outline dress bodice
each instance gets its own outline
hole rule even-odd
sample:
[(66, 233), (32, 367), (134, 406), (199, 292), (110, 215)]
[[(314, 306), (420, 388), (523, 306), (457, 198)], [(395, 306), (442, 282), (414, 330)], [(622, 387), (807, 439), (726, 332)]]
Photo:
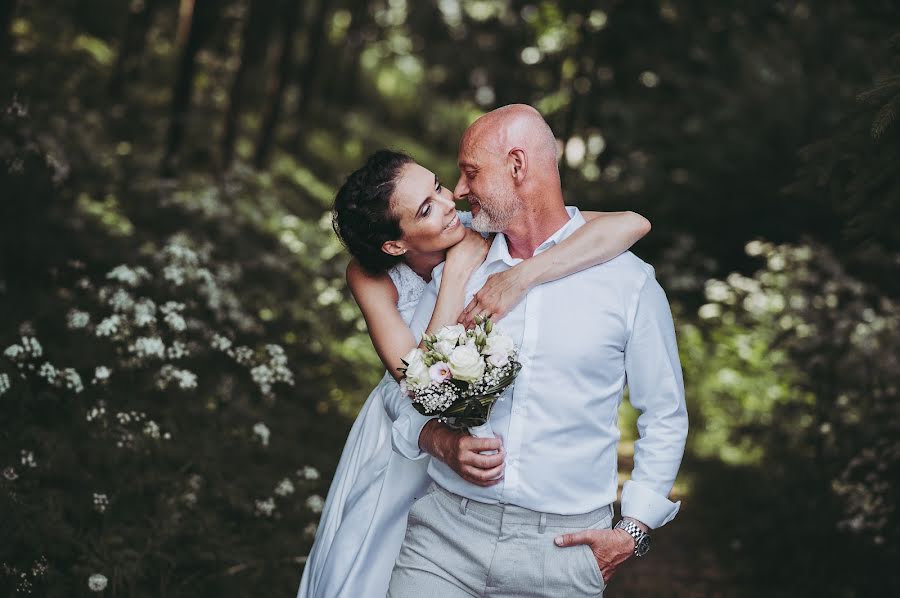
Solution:
[(404, 262), (399, 262), (387, 271), (398, 292), (398, 298), (397, 307), (405, 323), (409, 325), (423, 291), (427, 283)]

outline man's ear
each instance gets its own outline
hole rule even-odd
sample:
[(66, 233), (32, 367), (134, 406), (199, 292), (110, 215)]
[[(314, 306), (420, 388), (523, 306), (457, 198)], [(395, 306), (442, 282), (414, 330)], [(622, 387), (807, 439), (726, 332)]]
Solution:
[(396, 257), (404, 255), (408, 249), (405, 243), (401, 240), (391, 240), (383, 243), (381, 247), (382, 251), (387, 254)]
[(517, 184), (521, 184), (522, 183), (527, 172), (527, 168), (528, 164), (527, 160), (527, 156), (523, 148), (515, 147), (508, 152), (508, 164), (510, 169), (510, 173)]

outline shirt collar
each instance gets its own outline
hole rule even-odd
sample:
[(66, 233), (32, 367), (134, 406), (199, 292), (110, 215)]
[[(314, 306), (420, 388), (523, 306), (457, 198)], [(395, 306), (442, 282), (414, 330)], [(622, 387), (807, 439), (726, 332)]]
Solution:
[[(576, 230), (586, 222), (577, 207), (567, 205), (566, 210), (569, 216), (569, 220), (551, 236), (536, 248), (533, 255), (537, 255), (557, 244), (572, 234)], [(496, 234), (483, 265), (488, 266), (494, 262), (501, 261), (510, 266), (520, 263), (521, 259), (511, 257), (506, 237), (503, 233)]]

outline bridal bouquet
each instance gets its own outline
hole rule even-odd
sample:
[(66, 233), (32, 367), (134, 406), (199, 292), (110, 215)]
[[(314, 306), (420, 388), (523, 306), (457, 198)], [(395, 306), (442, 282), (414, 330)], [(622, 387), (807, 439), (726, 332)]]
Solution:
[(424, 415), (438, 415), (443, 422), (457, 429), (468, 428), (474, 436), (493, 437), (488, 422), (492, 408), (502, 392), (513, 383), (522, 366), (516, 359), (518, 350), (512, 340), (495, 328), (489, 318), (477, 317), (475, 327), (467, 331), (461, 324), (443, 327), (436, 334), (424, 336), (425, 350), (418, 348), (412, 350), (402, 361), (406, 367), (398, 369), (405, 374), (400, 386), (412, 399), (416, 409)]

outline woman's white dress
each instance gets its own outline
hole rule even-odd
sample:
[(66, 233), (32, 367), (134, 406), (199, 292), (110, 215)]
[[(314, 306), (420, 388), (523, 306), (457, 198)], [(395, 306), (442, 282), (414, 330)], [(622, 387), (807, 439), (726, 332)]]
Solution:
[[(351, 429), (329, 491), (314, 542), (303, 573), (297, 598), (382, 597), (386, 594), (392, 570), (405, 533), (408, 512), (415, 499), (422, 495), (429, 481), (426, 471), (429, 459), (409, 460), (394, 452), (391, 443), (392, 420), (385, 411), (382, 398), (386, 392), (397, 392), (398, 384), (390, 374), (386, 374), (367, 399)], [(398, 291), (398, 310), (408, 326), (426, 283), (403, 262), (388, 271)], [(471, 214), (459, 212), (461, 223), (468, 227), (471, 223)]]

